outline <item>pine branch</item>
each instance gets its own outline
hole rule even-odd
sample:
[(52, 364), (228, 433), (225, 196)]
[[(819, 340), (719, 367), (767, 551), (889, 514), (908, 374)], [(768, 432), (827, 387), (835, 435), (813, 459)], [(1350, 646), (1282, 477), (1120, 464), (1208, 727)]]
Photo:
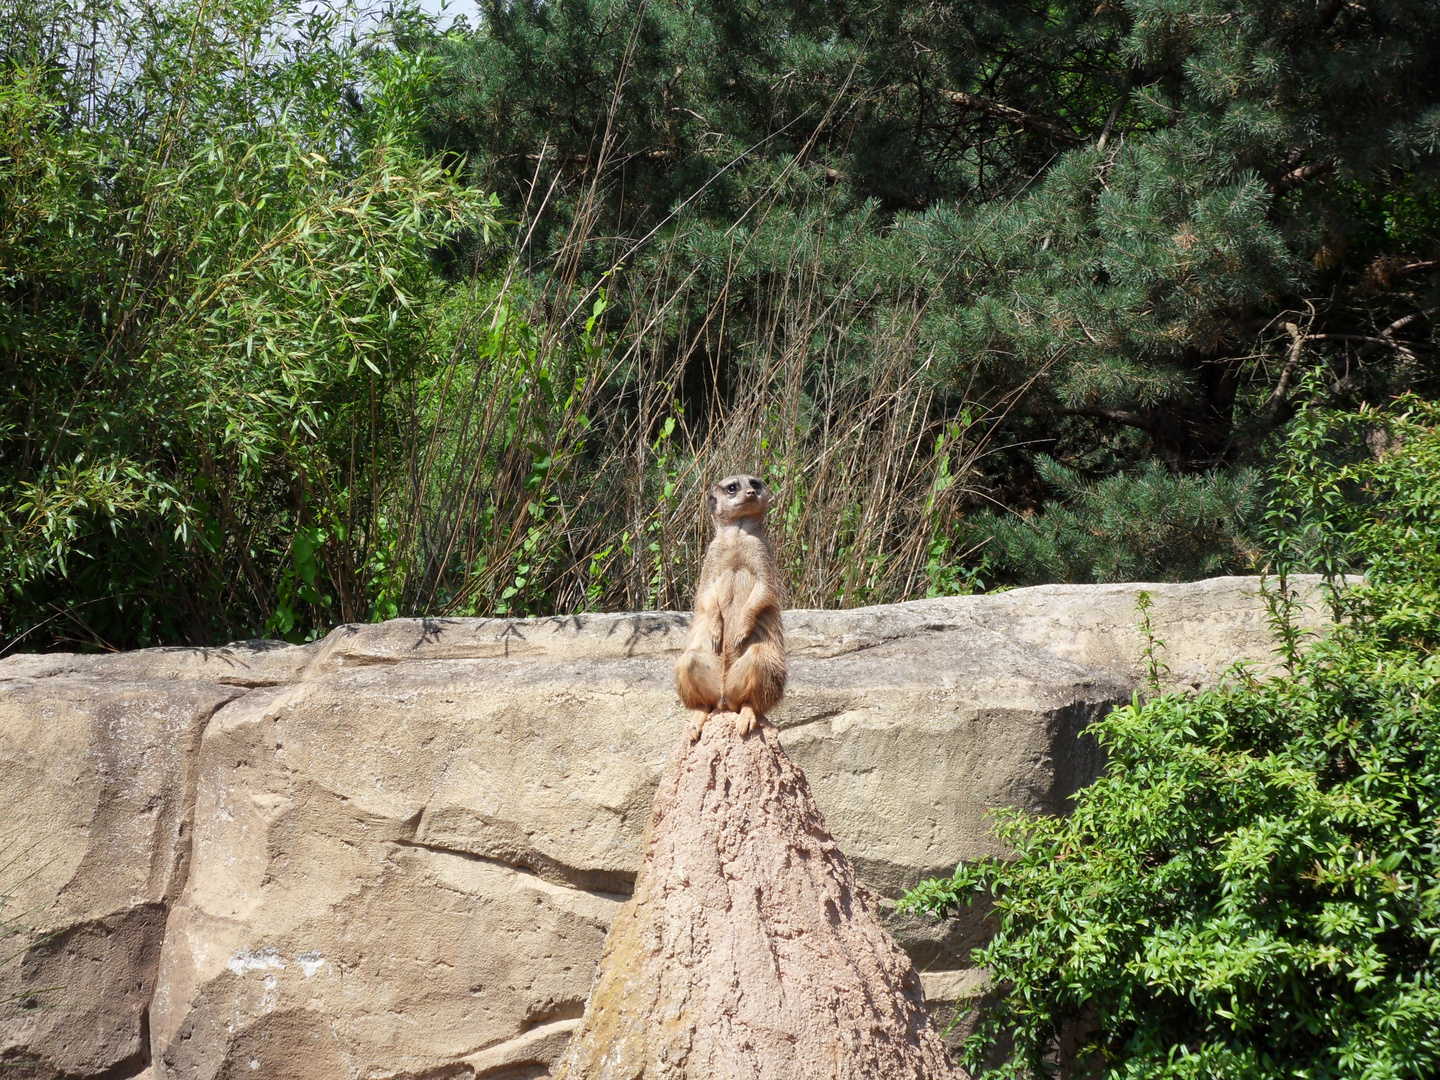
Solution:
[(1267, 430), (1274, 428), (1281, 420), (1288, 407), (1288, 391), (1301, 359), (1304, 345), (1308, 337), (1295, 322), (1285, 322), (1283, 328), (1291, 338), (1291, 345), (1277, 384), (1269, 400), (1265, 416), (1265, 425)]
[[(1362, 343), (1364, 347), (1356, 352), (1358, 356), (1366, 356), (1386, 346), (1403, 352), (1409, 352), (1409, 344), (1394, 337), (1396, 333), (1435, 313), (1440, 307), (1431, 308), (1415, 312), (1396, 320), (1376, 334), (1332, 333), (1307, 334), (1303, 336), (1303, 341), (1337, 341)], [(1283, 327), (1294, 337), (1294, 324), (1286, 323)]]
[(1394, 335), (1400, 331), (1433, 315), (1440, 307), (1432, 307), (1411, 314), (1396, 320), (1380, 331), (1378, 340), (1368, 343), (1357, 350), (1357, 357), (1362, 358), (1387, 345), (1403, 353), (1411, 352), (1406, 344), (1397, 340)]
[(1302, 165), (1298, 164), (1286, 169), (1289, 161), (1281, 165), (1284, 170), (1271, 185), (1272, 191), (1278, 195), (1289, 191), (1313, 179), (1329, 174), (1335, 167), (1333, 162), (1329, 160)]
[(1440, 260), (1424, 260), (1406, 261), (1406, 257), (1390, 254), (1382, 254), (1374, 259), (1366, 269), (1361, 284), (1362, 292), (1371, 293), (1392, 287), (1396, 280), (1413, 273), (1429, 271), (1440, 266)]
[[(557, 155), (551, 152), (526, 153), (523, 158), (528, 161), (557, 161), (563, 165), (580, 166), (589, 169), (594, 159), (587, 153), (574, 153), (566, 155)], [(629, 154), (627, 160), (642, 159), (652, 161), (661, 161), (671, 159), (676, 152), (674, 147), (657, 146)]]
[(983, 112), (1014, 123), (1044, 135), (1053, 140), (1071, 145), (1082, 145), (1085, 139), (1053, 122), (980, 96), (961, 91), (941, 91), (941, 96), (952, 104), (961, 107)]
[(1059, 416), (1076, 416), (1107, 420), (1153, 433), (1155, 426), (1155, 418), (1149, 414), (1129, 410), (1099, 406), (1078, 406), (1074, 407), (1061, 407), (1045, 410), (1025, 410), (1022, 415), (1035, 418), (1045, 418)]
[(1333, 341), (1356, 342), (1371, 344), (1377, 348), (1385, 346), (1394, 347), (1403, 347), (1403, 343), (1374, 335), (1337, 333), (1322, 333), (1308, 336), (1307, 341)]
[(1356, 354), (1357, 360), (1385, 347), (1393, 348), (1403, 357), (1413, 359), (1414, 355), (1407, 343), (1397, 340), (1395, 334), (1435, 313), (1440, 307), (1433, 307), (1407, 315), (1394, 321), (1375, 335), (1336, 333), (1307, 334), (1294, 322), (1281, 324), (1292, 340), (1280, 377), (1267, 405), (1264, 428), (1269, 431), (1288, 418), (1288, 392), (1295, 372), (1298, 368), (1305, 343), (1316, 341), (1341, 341), (1362, 343)]
[(1096, 143), (1096, 149), (1101, 151), (1105, 149), (1115, 123), (1119, 117), (1129, 97), (1129, 87), (1124, 94), (1118, 99), (1108, 114)]

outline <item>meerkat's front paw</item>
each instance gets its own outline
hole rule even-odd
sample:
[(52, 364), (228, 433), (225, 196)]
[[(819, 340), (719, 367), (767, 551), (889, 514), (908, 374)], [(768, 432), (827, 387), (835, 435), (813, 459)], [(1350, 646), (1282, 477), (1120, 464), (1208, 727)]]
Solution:
[(741, 708), (736, 719), (736, 727), (739, 734), (743, 737), (755, 730), (758, 725), (758, 717), (754, 709), (747, 704)]
[(689, 737), (692, 743), (699, 739), (703, 726), (710, 716), (709, 712), (704, 710), (694, 710), (691, 714), (691, 718), (688, 727), (688, 731)]
[(754, 630), (753, 620), (750, 624), (738, 623), (731, 627), (732, 635), (732, 647), (742, 651)]

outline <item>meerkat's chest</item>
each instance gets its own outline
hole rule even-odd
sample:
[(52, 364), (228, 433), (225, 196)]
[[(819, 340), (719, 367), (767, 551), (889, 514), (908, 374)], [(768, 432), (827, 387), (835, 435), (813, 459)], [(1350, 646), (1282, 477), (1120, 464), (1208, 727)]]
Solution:
[(712, 562), (710, 590), (714, 603), (724, 611), (744, 604), (758, 583), (760, 570), (763, 563), (763, 552), (750, 550), (751, 544), (732, 544), (711, 552)]
[(750, 568), (742, 566), (735, 566), (722, 571), (717, 578), (714, 585), (716, 602), (721, 608), (726, 610), (743, 605), (749, 597), (755, 586), (757, 579)]

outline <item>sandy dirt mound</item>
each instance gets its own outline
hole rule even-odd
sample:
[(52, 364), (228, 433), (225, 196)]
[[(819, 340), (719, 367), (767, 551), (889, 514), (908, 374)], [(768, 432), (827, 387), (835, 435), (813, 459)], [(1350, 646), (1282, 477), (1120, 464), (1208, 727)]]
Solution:
[(788, 758), (769, 724), (747, 738), (738, 737), (730, 713), (714, 717), (695, 746), (681, 736), (661, 777), (636, 890), (609, 932), (587, 1011), (557, 1074), (570, 1080), (655, 1080), (685, 1077), (709, 1080), (908, 1080), (958, 1076), (926, 1012), (919, 979), (909, 959), (880, 925), (877, 905), (832, 839), (802, 771)]

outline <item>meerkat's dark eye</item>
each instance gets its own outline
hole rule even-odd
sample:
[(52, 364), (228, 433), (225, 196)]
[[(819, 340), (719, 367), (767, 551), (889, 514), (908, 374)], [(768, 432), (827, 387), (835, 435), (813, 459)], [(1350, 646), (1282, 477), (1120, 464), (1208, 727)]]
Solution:
[(727, 493), (734, 495), (738, 490), (738, 484), (734, 483), (730, 483), (726, 488)]
[(756, 479), (752, 481), (752, 486), (757, 493), (764, 490), (764, 486), (760, 480)]

